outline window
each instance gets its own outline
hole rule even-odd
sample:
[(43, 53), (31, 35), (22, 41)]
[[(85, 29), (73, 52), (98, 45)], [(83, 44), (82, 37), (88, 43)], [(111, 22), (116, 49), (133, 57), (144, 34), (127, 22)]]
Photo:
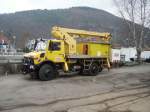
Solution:
[(61, 43), (59, 42), (51, 42), (50, 47), (49, 45), (49, 50), (55, 51), (59, 51), (61, 49), (60, 46), (61, 48)]
[(35, 50), (38, 51), (44, 51), (46, 49), (47, 41), (40, 41), (36, 43), (35, 46)]

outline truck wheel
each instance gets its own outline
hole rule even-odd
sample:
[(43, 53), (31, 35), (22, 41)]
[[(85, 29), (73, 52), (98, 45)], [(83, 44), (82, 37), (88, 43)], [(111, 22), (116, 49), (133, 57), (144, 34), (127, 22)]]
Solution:
[(81, 68), (78, 73), (78, 75), (83, 75), (83, 66), (81, 66)]
[(99, 72), (102, 72), (103, 68), (102, 65), (100, 65), (99, 70)]
[(45, 81), (51, 80), (52, 79), (56, 77), (56, 73), (54, 69), (51, 65), (47, 64), (45, 64), (40, 68), (39, 72), (39, 76), (40, 80)]
[(98, 64), (94, 63), (90, 66), (89, 72), (91, 76), (94, 76), (98, 74), (99, 72), (99, 68)]

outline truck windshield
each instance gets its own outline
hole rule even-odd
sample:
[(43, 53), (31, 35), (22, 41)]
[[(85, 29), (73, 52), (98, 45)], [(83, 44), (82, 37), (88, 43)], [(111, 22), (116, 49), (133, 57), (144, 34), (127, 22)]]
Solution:
[(47, 43), (47, 41), (40, 41), (38, 42), (37, 43), (35, 49), (37, 51), (45, 51)]

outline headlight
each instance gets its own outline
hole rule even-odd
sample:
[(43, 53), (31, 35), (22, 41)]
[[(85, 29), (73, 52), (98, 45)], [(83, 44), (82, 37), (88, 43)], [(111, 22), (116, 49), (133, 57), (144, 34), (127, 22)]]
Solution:
[(41, 53), (40, 56), (40, 58), (43, 58), (45, 55), (45, 53)]

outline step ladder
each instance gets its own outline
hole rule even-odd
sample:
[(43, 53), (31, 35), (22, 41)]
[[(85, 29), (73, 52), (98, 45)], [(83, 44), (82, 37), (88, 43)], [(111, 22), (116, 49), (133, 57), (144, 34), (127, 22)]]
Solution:
[(108, 69), (109, 71), (111, 67), (110, 65), (110, 62), (108, 58), (106, 58), (102, 60), (102, 65), (103, 67)]
[(84, 72), (88, 72), (93, 62), (93, 58), (92, 60), (84, 60), (84, 64), (83, 69)]

